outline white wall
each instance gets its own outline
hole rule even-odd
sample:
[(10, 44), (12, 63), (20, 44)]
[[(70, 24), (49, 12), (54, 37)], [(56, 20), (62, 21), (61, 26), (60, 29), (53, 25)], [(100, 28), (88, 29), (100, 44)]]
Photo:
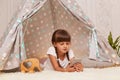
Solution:
[(5, 30), (8, 24), (12, 18), (14, 16), (15, 12), (22, 1), (23, 0), (0, 0), (0, 37), (1, 37)]
[(119, 3), (120, 5), (120, 0), (77, 0), (81, 6), (86, 15), (91, 19), (98, 31), (100, 31), (101, 35), (102, 34), (106, 39), (110, 31), (113, 33), (113, 37), (116, 38), (119, 34), (120, 36), (120, 21), (119, 23), (120, 19), (120, 7)]
[[(119, 11), (120, 7), (120, 0), (77, 0), (81, 6), (83, 10), (90, 19), (91, 19), (98, 31), (100, 31), (101, 35), (102, 34), (106, 39), (109, 33), (110, 30), (112, 32), (114, 37), (118, 37), (116, 36), (120, 35), (120, 22), (119, 24), (120, 18), (120, 9)], [(0, 0), (0, 38), (1, 36), (5, 30), (7, 25), (10, 21), (12, 17), (13, 17), (15, 12), (19, 5), (22, 1), (23, 0)]]

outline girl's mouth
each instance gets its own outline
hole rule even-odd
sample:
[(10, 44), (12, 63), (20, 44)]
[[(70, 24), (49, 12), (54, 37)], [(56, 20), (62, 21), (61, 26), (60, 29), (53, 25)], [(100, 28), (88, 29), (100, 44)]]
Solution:
[(65, 51), (67, 51), (67, 49), (62, 49)]

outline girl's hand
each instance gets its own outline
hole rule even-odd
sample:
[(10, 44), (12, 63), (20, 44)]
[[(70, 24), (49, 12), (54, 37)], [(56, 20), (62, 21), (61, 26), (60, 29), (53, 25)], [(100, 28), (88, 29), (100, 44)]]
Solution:
[(73, 65), (76, 71), (78, 72), (83, 71), (83, 65), (80, 63), (76, 63)]
[(75, 72), (77, 70), (73, 67), (70, 67), (66, 69), (68, 73), (69, 72)]

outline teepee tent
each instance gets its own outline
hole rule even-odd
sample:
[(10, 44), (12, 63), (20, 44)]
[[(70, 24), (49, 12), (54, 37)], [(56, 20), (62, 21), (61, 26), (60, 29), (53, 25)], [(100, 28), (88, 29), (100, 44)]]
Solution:
[(106, 40), (104, 38), (97, 34), (97, 32), (93, 25), (88, 18), (82, 11), (79, 4), (74, 0), (23, 0), (23, 2), (16, 12), (16, 14), (13, 19), (8, 26), (8, 29), (5, 34), (1, 40), (0, 49), (0, 70), (7, 70), (19, 67), (19, 63), (23, 60), (27, 58), (34, 57), (38, 58), (40, 60), (42, 56), (46, 55), (47, 49), (52, 45), (51, 42), (51, 37), (54, 30), (61, 28), (66, 30), (71, 34), (72, 38), (72, 48), (74, 52), (76, 57), (81, 59), (81, 61), (85, 67), (96, 67), (107, 66), (111, 66), (115, 64), (120, 64), (120, 60), (118, 56), (110, 46)]

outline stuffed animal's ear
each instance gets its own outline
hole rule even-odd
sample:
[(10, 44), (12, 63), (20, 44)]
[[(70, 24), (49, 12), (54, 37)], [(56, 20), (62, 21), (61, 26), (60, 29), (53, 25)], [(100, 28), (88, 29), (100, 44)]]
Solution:
[(26, 61), (28, 62), (23, 62), (23, 66), (27, 68), (30, 68), (32, 66), (32, 62), (30, 61)]

